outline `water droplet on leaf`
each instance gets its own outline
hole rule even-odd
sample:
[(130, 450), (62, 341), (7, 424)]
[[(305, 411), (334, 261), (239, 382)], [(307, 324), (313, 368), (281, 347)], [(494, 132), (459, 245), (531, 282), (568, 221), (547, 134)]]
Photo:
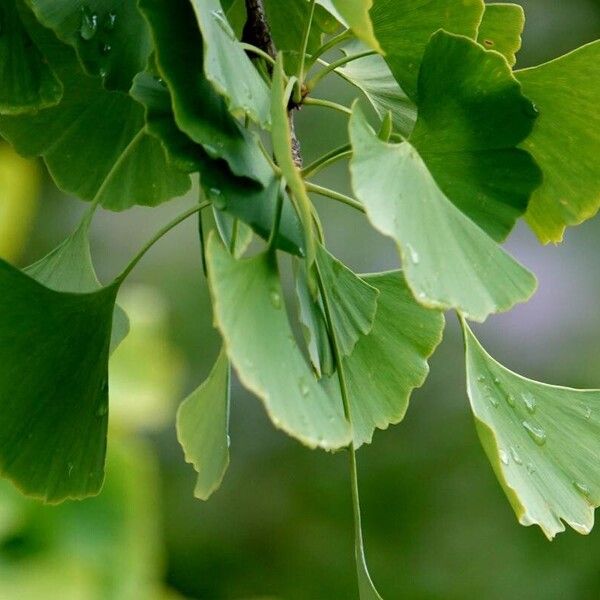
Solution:
[(420, 261), (420, 257), (418, 253), (410, 244), (406, 244), (407, 249), (411, 263), (414, 265), (418, 265)]
[(103, 26), (106, 31), (110, 31), (114, 30), (116, 24), (117, 18), (117, 17), (116, 13), (111, 11), (106, 16), (104, 20)]
[(523, 421), (522, 424), (533, 441), (539, 446), (545, 445), (547, 438), (545, 431), (540, 427), (536, 425), (532, 424), (527, 421)]
[(102, 43), (100, 47), (100, 51), (102, 55), (107, 56), (111, 53), (112, 50), (112, 46), (108, 43)]
[(85, 6), (81, 6), (81, 12), (80, 35), (83, 40), (89, 41), (95, 36), (98, 29), (98, 15), (91, 12), (89, 8)]
[(528, 412), (532, 414), (536, 413), (537, 403), (535, 399), (532, 394), (527, 392), (527, 393), (522, 394), (522, 399)]
[(499, 457), (502, 463), (506, 466), (508, 466), (509, 462), (509, 456), (506, 451), (501, 449), (499, 452)]
[(523, 462), (519, 454), (515, 448), (511, 448), (511, 455), (513, 459), (516, 464), (521, 465), (523, 464)]
[(281, 294), (276, 290), (272, 290), (269, 295), (271, 303), (275, 309), (280, 309), (282, 305)]

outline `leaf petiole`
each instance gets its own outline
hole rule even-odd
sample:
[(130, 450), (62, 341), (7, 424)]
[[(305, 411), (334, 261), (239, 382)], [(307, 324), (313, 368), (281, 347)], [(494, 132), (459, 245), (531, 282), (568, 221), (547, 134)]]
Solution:
[(305, 185), (308, 192), (315, 193), (322, 196), (327, 197), (347, 205), (363, 213), (365, 212), (364, 206), (357, 200), (351, 197), (325, 187), (309, 182), (305, 182)]
[(309, 106), (318, 106), (335, 110), (349, 116), (353, 115), (351, 109), (335, 102), (323, 99), (307, 97), (303, 99), (303, 104)]
[(304, 32), (300, 58), (300, 62), (298, 72), (298, 77), (294, 92), (294, 101), (298, 104), (302, 103), (303, 93), (303, 88), (305, 76), (306, 58), (310, 34), (314, 16), (316, 0), (311, 0), (310, 10)]
[(306, 167), (302, 171), (302, 176), (306, 178), (313, 176), (324, 169), (338, 161), (347, 158), (349, 158), (352, 154), (351, 144), (346, 144), (325, 154)]
[(309, 92), (315, 89), (315, 88), (322, 79), (335, 70), (348, 64), (356, 60), (377, 54), (372, 49), (360, 53), (343, 57), (329, 64), (322, 61), (318, 61), (322, 64), (324, 64), (324, 68), (320, 71), (311, 79), (307, 82), (305, 87)]

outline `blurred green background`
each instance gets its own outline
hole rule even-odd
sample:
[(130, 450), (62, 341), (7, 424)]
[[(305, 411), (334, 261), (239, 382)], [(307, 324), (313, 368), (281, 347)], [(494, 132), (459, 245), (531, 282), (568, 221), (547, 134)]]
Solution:
[[(174, 414), (178, 402), (205, 377), (219, 349), (199, 260), (195, 226), (191, 221), (173, 232), (146, 257), (119, 299), (132, 318), (132, 333), (112, 359), (110, 451), (107, 482), (100, 498), (50, 508), (22, 498), (8, 483), (0, 482), (0, 600), (197, 598), (203, 600), (333, 600), (355, 598), (351, 509), (345, 457), (309, 451), (272, 429), (259, 402), (234, 383), (231, 430), (233, 460), (223, 486), (207, 504), (193, 499), (194, 472), (185, 462), (174, 435)], [(366, 544), (372, 574), (385, 599), (600, 599), (600, 529), (585, 538), (569, 531), (550, 544), (538, 529), (519, 526), (480, 448), (466, 399), (462, 345), (451, 314), (445, 340), (431, 362), (431, 374), (424, 388), (414, 394), (408, 416), (400, 426), (376, 434), (374, 444), (360, 451), (359, 464)], [(600, 223), (597, 219), (569, 232), (561, 247), (541, 247), (524, 225), (513, 232), (508, 248), (539, 276), (540, 288), (531, 302), (476, 328), (489, 351), (508, 367), (532, 378), (575, 387), (600, 387)], [(0, 147), (0, 254), (22, 266), (45, 254), (73, 229), (85, 206), (60, 194), (42, 172), (40, 198), (34, 202), (38, 171)], [(600, 37), (600, 2), (589, 0), (523, 0), (529, 17), (519, 66), (537, 64)], [(107, 282), (159, 226), (193, 200), (185, 197), (154, 210), (138, 208), (123, 214), (100, 213), (95, 220), (92, 243), (99, 275)], [(358, 272), (397, 267), (396, 251), (349, 209), (323, 201), (318, 203), (331, 249)], [(313, 107), (302, 110), (297, 121), (307, 162), (344, 141), (345, 123), (341, 116)], [(349, 192), (347, 171), (343, 164), (323, 174), (318, 182)], [(343, 81), (332, 80), (325, 92), (328, 97), (348, 102), (354, 93)]]

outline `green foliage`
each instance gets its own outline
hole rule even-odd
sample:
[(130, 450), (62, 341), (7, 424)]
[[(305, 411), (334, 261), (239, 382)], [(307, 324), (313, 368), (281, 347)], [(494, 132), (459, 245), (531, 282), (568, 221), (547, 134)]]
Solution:
[[(466, 336), (468, 392), (482, 444), (521, 524), (538, 524), (550, 539), (568, 523), (582, 533), (590, 531), (600, 496), (600, 474), (596, 468), (598, 428), (595, 408), (600, 392), (568, 390), (525, 380), (496, 363), (477, 342), (465, 319), (481, 322), (528, 299), (536, 289), (535, 277), (500, 246), (523, 215), (542, 242), (562, 240), (564, 229), (594, 215), (598, 208), (598, 134), (600, 77), (597, 41), (540, 67), (513, 72), (524, 24), (523, 10), (513, 4), (487, 4), (480, 0), (248, 0), (107, 1), (11, 0), (0, 8), (0, 134), (24, 157), (41, 157), (58, 187), (93, 204), (74, 233), (46, 257), (22, 271), (0, 262), (0, 471), (26, 493), (53, 502), (98, 494), (102, 485), (107, 433), (109, 352), (127, 335), (127, 317), (115, 304), (119, 286), (154, 242), (188, 217), (200, 213), (199, 239), (222, 350), (209, 376), (181, 405), (176, 426), (185, 457), (198, 472), (195, 496), (206, 500), (219, 486), (229, 463), (230, 370), (261, 400), (273, 424), (308, 447), (347, 453), (350, 465), (359, 594), (362, 600), (381, 598), (368, 573), (362, 536), (356, 453), (378, 430), (403, 421), (413, 390), (425, 382), (430, 357), (442, 339), (445, 309), (458, 312)], [(197, 174), (201, 200), (157, 233), (114, 281), (102, 287), (93, 267), (87, 234), (97, 207), (118, 211), (137, 205), (154, 206), (187, 192)], [(402, 270), (359, 276), (330, 253), (312, 194), (319, 194), (363, 212), (374, 228), (397, 243)], [(349, 142), (304, 167), (293, 115), (300, 110), (335, 110), (349, 118)], [(346, 106), (318, 96), (320, 81), (333, 72), (342, 77), (369, 101)], [(311, 178), (321, 170), (347, 157), (354, 197), (316, 185)], [(298, 310), (289, 310), (284, 291), (287, 257), (291, 258)], [(215, 220), (201, 218), (211, 208)]]

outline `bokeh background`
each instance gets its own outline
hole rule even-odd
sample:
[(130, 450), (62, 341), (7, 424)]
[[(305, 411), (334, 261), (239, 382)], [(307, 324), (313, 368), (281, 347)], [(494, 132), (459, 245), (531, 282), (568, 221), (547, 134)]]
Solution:
[[(345, 457), (309, 451), (272, 429), (259, 402), (234, 383), (231, 429), (232, 463), (222, 487), (207, 504), (193, 499), (194, 472), (184, 461), (173, 430), (177, 403), (204, 379), (219, 349), (199, 260), (195, 223), (190, 222), (171, 233), (140, 263), (120, 299), (132, 319), (132, 334), (112, 358), (110, 452), (106, 488), (97, 499), (50, 508), (22, 498), (8, 483), (0, 482), (0, 600), (68, 600), (197, 598), (203, 600), (344, 600), (356, 597), (350, 495)], [(385, 599), (600, 599), (600, 529), (583, 538), (570, 530), (549, 544), (538, 529), (519, 526), (480, 448), (466, 399), (462, 345), (453, 317), (449, 315), (446, 338), (431, 362), (431, 374), (424, 388), (415, 393), (404, 423), (376, 436), (373, 444), (358, 454), (366, 546), (372, 574)], [(512, 253), (539, 276), (540, 288), (531, 302), (476, 328), (487, 349), (506, 366), (534, 379), (577, 387), (600, 387), (600, 222), (596, 219), (568, 232), (561, 247), (541, 247), (525, 226), (518, 227), (507, 244)], [(74, 228), (85, 206), (57, 191), (40, 166), (20, 160), (0, 144), (0, 255), (22, 266), (44, 255)], [(528, 17), (520, 67), (545, 61), (600, 37), (600, 2), (591, 0), (523, 0)], [(194, 200), (188, 196), (153, 210), (137, 208), (123, 214), (99, 213), (91, 236), (95, 260), (101, 279), (109, 281), (159, 226)], [(332, 251), (356, 270), (364, 272), (397, 267), (396, 250), (347, 207), (318, 202)], [(345, 119), (318, 108), (304, 108), (297, 121), (306, 161), (344, 142)], [(322, 174), (318, 182), (349, 192), (348, 172), (343, 164)], [(349, 102), (355, 91), (335, 78), (323, 92), (330, 98)]]

